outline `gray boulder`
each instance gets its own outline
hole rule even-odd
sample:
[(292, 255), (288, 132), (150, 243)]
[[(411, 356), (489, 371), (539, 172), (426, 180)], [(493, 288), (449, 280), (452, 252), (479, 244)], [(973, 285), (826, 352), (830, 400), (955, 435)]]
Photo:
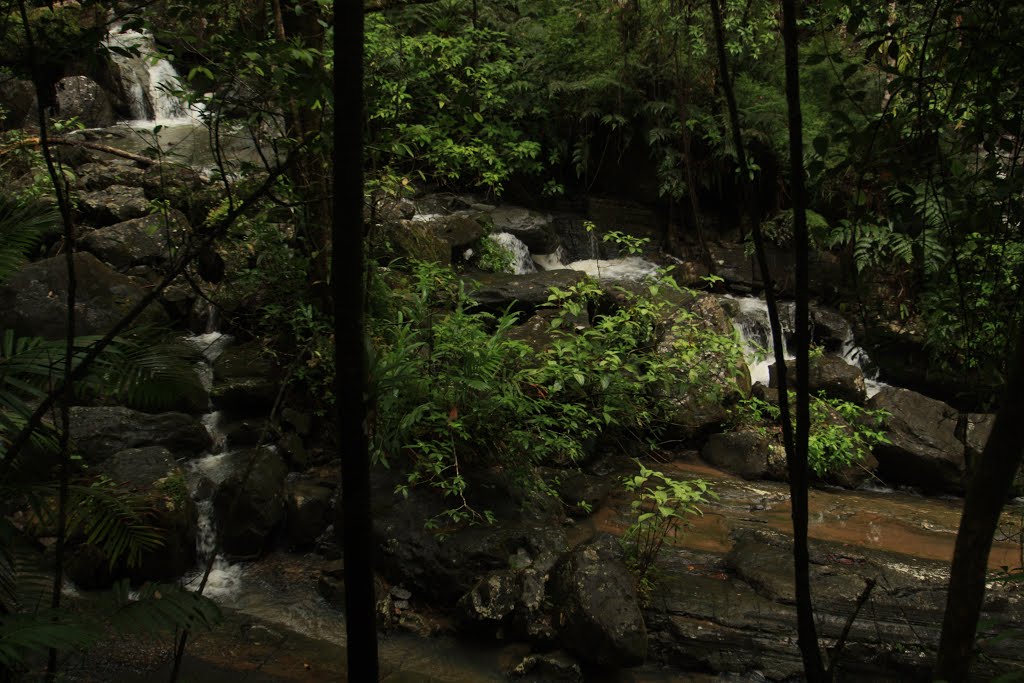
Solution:
[(10, 130), (24, 127), (33, 123), (31, 119), (37, 114), (35, 88), (30, 80), (12, 78), (0, 80), (0, 113), (3, 117), (0, 121), (0, 130)]
[(546, 254), (555, 252), (560, 243), (555, 227), (554, 220), (551, 215), (515, 206), (501, 206), (490, 211), (494, 231), (510, 233), (526, 244), (533, 254)]
[(86, 234), (79, 243), (79, 248), (92, 253), (115, 269), (121, 270), (140, 265), (163, 267), (170, 262), (172, 251), (183, 244), (189, 227), (186, 217), (178, 210), (172, 209), (165, 215), (156, 213), (95, 230)]
[(514, 310), (531, 312), (548, 301), (550, 287), (568, 288), (580, 282), (587, 276), (583, 273), (575, 270), (561, 269), (517, 275), (502, 273), (482, 273), (474, 275), (475, 282), (468, 285), (472, 297), (485, 309), (504, 312), (511, 304)]
[(142, 188), (119, 185), (112, 185), (107, 188), (79, 195), (77, 206), (83, 221), (97, 227), (107, 226), (148, 215), (151, 207)]
[(886, 434), (891, 443), (877, 446), (874, 451), (879, 463), (880, 476), (888, 481), (920, 487), (925, 490), (960, 493), (963, 489), (966, 466), (964, 445), (956, 436), (958, 413), (946, 404), (906, 389), (886, 387), (868, 401), (868, 408), (885, 410), (890, 414), (885, 425)]
[(621, 547), (614, 537), (604, 534), (595, 540), (572, 551), (556, 569), (553, 579), (553, 596), (559, 613), (560, 639), (567, 650), (587, 663), (604, 667), (630, 666), (642, 663), (646, 657), (648, 645), (647, 633), (639, 604), (634, 578), (624, 564)]
[(156, 414), (149, 414), (122, 407), (78, 407), (71, 407), (70, 434), (75, 450), (88, 465), (99, 464), (115, 454), (128, 449), (153, 446), (162, 446), (178, 457), (193, 457), (212, 447), (211, 437), (200, 421), (186, 414), (173, 412)]
[(740, 476), (746, 479), (785, 479), (785, 467), (784, 456), (778, 452), (779, 448), (755, 431), (740, 431), (714, 434), (710, 436), (701, 452), (702, 458), (707, 462), (726, 471)]
[(56, 83), (57, 108), (62, 119), (75, 117), (88, 128), (99, 128), (113, 125), (117, 119), (110, 96), (98, 83), (85, 76), (67, 76)]
[(290, 477), (285, 486), (284, 493), (286, 504), (286, 535), (289, 546), (293, 548), (307, 548), (313, 546), (318, 538), (325, 530), (329, 524), (334, 492), (331, 488), (306, 481), (292, 481)]
[[(29, 263), (5, 283), (0, 284), (0, 326), (24, 336), (37, 336), (49, 339), (64, 339), (66, 332), (66, 316), (67, 270), (64, 255)], [(73, 258), (77, 285), (76, 304), (76, 333), (80, 335), (103, 335), (146, 295), (146, 290), (134, 279), (117, 273), (89, 253), (76, 253)], [(166, 323), (166, 312), (158, 306), (150, 305), (137, 320), (138, 325)]]
[(221, 535), (223, 552), (234, 560), (249, 560), (258, 558), (268, 547), (274, 535), (280, 528), (285, 518), (286, 507), (284, 488), (287, 467), (281, 458), (270, 449), (240, 451), (230, 456), (233, 462), (230, 468), (231, 474), (215, 492), (213, 502)]
[[(827, 397), (851, 402), (858, 405), (864, 405), (867, 397), (863, 370), (834, 355), (827, 354), (814, 357), (810, 361), (808, 382), (810, 393), (824, 392)], [(790, 387), (794, 386), (796, 373), (796, 360), (786, 362), (787, 381)], [(769, 367), (769, 384), (771, 388), (778, 388), (777, 364), (773, 363)]]
[(103, 190), (113, 185), (136, 187), (142, 186), (145, 170), (126, 160), (112, 160), (108, 162), (92, 162), (86, 163), (76, 169), (77, 176), (76, 187), (82, 191), (94, 191)]
[(220, 409), (226, 409), (237, 415), (248, 415), (265, 414), (272, 406), (280, 390), (281, 376), (280, 369), (262, 351), (258, 343), (250, 343), (231, 347), (225, 350), (214, 363), (214, 383), (211, 397), (215, 406)]
[(194, 565), (199, 512), (187, 493), (184, 472), (168, 449), (156, 446), (119, 451), (92, 470), (147, 500), (146, 523), (154, 528), (161, 537), (161, 545), (143, 552), (138, 563), (130, 566), (124, 559), (111, 566), (110, 559), (101, 548), (90, 544), (82, 537), (73, 537), (69, 551), (68, 572), (70, 578), (82, 588), (103, 588), (119, 577), (128, 577), (135, 581), (167, 581), (182, 575)]

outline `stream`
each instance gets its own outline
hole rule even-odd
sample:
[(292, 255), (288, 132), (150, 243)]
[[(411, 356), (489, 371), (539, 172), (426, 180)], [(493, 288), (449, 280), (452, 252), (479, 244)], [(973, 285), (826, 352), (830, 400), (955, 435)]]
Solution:
[[(810, 537), (817, 541), (842, 545), (852, 555), (858, 551), (885, 552), (890, 569), (938, 586), (948, 579), (942, 566), (951, 560), (962, 500), (956, 498), (924, 497), (910, 492), (876, 487), (859, 490), (816, 488), (810, 492)], [(344, 615), (322, 598), (315, 585), (326, 560), (314, 554), (298, 555), (277, 551), (254, 563), (231, 563), (217, 555), (204, 592), (229, 611), (231, 624), (241, 616), (285, 633), (258, 667), (293, 666), (304, 660), (307, 671), (317, 671), (311, 660), (341, 656), (345, 635)], [(790, 534), (789, 488), (781, 482), (746, 481), (701, 463), (694, 452), (681, 452), (655, 468), (679, 479), (702, 478), (711, 482), (718, 499), (706, 505), (669, 549), (667, 563), (716, 566), (735, 547), (737, 532), (756, 528)], [(213, 164), (201, 110), (190, 109), (167, 97), (166, 88), (178, 78), (170, 63), (121, 60), (124, 77), (133, 98), (133, 120), (119, 125), (104, 142), (134, 152), (156, 145), (177, 155), (177, 160), (203, 169)], [(507, 680), (506, 672), (530, 650), (525, 644), (475, 644), (444, 636), (428, 638), (393, 630), (381, 637), (381, 661), (388, 680), (464, 683)], [(565, 251), (532, 255), (526, 245), (507, 232), (490, 237), (513, 255), (514, 273), (565, 268), (585, 272), (603, 281), (639, 281), (655, 272), (658, 266), (638, 256), (600, 260), (592, 234), (590, 258), (569, 259)], [(202, 420), (214, 438), (214, 450), (188, 465), (187, 480), (201, 517), (197, 547), (201, 567), (216, 550), (211, 498), (213, 488), (229, 474), (224, 466), (233, 448), (220, 428), (220, 415), (212, 410)], [(739, 313), (733, 317), (737, 335), (744, 344), (753, 382), (767, 383), (772, 351), (765, 304), (760, 298), (723, 295)], [(1004, 511), (1001, 528), (988, 563), (991, 569), (1024, 566), (1024, 501), (1018, 499)], [(584, 521), (565, 521), (571, 540), (580, 543), (603, 531), (621, 535), (630, 523), (629, 501), (620, 490)], [(236, 671), (239, 655), (252, 640), (237, 632), (198, 636), (193, 649), (203, 659)], [(217, 331), (188, 338), (204, 357), (196, 369), (208, 390), (212, 381), (211, 364), (232, 340)], [(864, 370), (869, 396), (886, 386), (851, 332), (833, 352)], [(649, 682), (680, 680), (680, 669), (651, 664), (589, 680)], [(257, 158), (252, 142), (241, 135), (228, 145), (234, 158)], [(151, 45), (147, 35), (124, 34), (111, 40), (142, 45), (143, 60)], [(442, 633), (449, 625), (411, 595), (410, 608), (441, 620)], [(296, 680), (332, 680), (339, 668), (332, 664), (329, 677), (295, 674)], [(201, 570), (183, 580), (191, 587), (198, 587)], [(748, 680), (735, 678), (688, 676), (688, 680)], [(202, 680), (230, 680), (208, 673)], [(284, 674), (272, 680), (291, 680)]]

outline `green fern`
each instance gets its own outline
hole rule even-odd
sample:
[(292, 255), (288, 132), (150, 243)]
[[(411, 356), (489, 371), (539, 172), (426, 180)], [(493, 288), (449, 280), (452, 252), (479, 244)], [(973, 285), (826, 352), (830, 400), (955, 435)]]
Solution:
[(15, 274), (24, 262), (26, 254), (36, 245), (43, 234), (59, 225), (59, 216), (54, 208), (39, 204), (23, 204), (7, 196), (0, 195), (0, 282)]

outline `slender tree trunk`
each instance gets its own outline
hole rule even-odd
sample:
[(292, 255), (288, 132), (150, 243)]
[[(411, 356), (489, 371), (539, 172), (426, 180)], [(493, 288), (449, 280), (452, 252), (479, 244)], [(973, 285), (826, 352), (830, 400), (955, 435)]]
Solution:
[[(799, 113), (795, 29), (792, 0), (784, 3), (786, 52), (787, 98), (789, 105), (790, 146), (794, 202), (797, 285), (797, 432), (794, 439), (789, 409), (788, 387), (783, 350), (783, 337), (775, 299), (774, 284), (769, 273), (762, 232), (756, 216), (751, 215), (751, 226), (757, 258), (764, 284), (776, 362), (781, 426), (789, 473), (793, 530), (794, 580), (797, 605), (797, 624), (798, 640), (807, 679), (813, 682), (825, 680), (814, 620), (809, 577), (809, 554), (807, 540), (808, 514), (808, 493), (807, 440), (808, 430), (807, 355), (809, 347), (807, 317), (807, 237), (801, 137), (802, 124)], [(731, 130), (743, 183), (749, 187), (751, 183), (739, 122), (738, 110), (729, 76), (721, 9), (717, 0), (710, 0), (719, 64), (721, 86), (727, 100)], [(802, 242), (799, 233), (798, 219), (802, 225)], [(801, 303), (804, 309), (801, 324)]]
[(340, 105), (336, 112), (336, 141), (334, 194), (337, 204), (333, 226), (332, 275), (335, 327), (337, 426), (342, 463), (343, 540), (347, 634), (348, 678), (352, 681), (378, 681), (378, 672), (370, 504), (370, 464), (367, 429), (367, 386), (363, 308), (363, 189), (362, 144), (363, 102), (362, 86), (363, 24), (362, 3), (348, 2), (335, 5), (335, 48), (336, 100)]
[(806, 219), (807, 198), (803, 157), (802, 115), (800, 105), (798, 40), (796, 24), (796, 6), (794, 0), (783, 0), (783, 35), (785, 50), (786, 95), (788, 112), (790, 167), (796, 273), (795, 293), (796, 297), (795, 328), (796, 356), (796, 432), (793, 450), (788, 465), (792, 502), (792, 517), (794, 532), (795, 583), (798, 618), (798, 639), (808, 681), (824, 680), (824, 672), (814, 619), (809, 576), (809, 555), (807, 543), (809, 475), (808, 471), (809, 415), (809, 355), (810, 333), (808, 308), (809, 300), (809, 238)]
[(1012, 483), (1024, 456), (1024, 324), (1018, 324), (1015, 354), (1001, 404), (990, 436), (983, 451), (978, 468), (968, 488), (956, 541), (935, 675), (936, 680), (955, 681), (967, 680), (974, 655), (974, 644), (978, 622), (984, 598), (988, 560), (995, 531)]
[[(64, 254), (67, 273), (65, 350), (62, 381), (63, 387), (60, 408), (60, 424), (58, 474), (57, 523), (53, 578), (51, 592), (51, 609), (58, 610), (61, 604), (65, 563), (70, 472), (70, 409), (74, 396), (73, 367), (75, 347), (75, 312), (77, 283), (74, 264), (75, 235), (73, 218), (63, 174), (54, 161), (48, 137), (49, 132), (46, 111), (43, 105), (46, 95), (42, 72), (24, 0), (19, 0), (18, 9), (25, 34), (38, 106), (39, 144), (55, 193), (64, 229)], [(58, 651), (51, 647), (48, 656), (46, 680), (55, 680)]]

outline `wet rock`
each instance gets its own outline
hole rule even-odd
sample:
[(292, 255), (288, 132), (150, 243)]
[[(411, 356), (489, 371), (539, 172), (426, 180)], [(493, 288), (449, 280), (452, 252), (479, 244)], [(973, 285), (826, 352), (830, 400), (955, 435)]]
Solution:
[(288, 432), (279, 439), (277, 444), (282, 453), (293, 469), (298, 470), (305, 469), (309, 462), (309, 454), (301, 436), (294, 432)]
[(603, 534), (593, 541), (576, 549), (555, 569), (552, 594), (559, 613), (559, 638), (567, 650), (587, 663), (605, 667), (629, 666), (642, 663), (647, 656), (648, 638), (635, 587), (635, 580), (623, 562), (621, 547), (616, 539)]
[(89, 232), (79, 241), (79, 249), (92, 253), (115, 269), (124, 270), (133, 266), (146, 265), (160, 268), (168, 265), (175, 249), (181, 246), (189, 229), (187, 219), (180, 211), (172, 210), (165, 216), (157, 213), (116, 224)]
[(284, 521), (286, 507), (284, 489), (287, 467), (277, 454), (267, 449), (239, 451), (232, 455), (231, 475), (223, 482), (215, 494), (213, 501), (222, 540), (223, 552), (234, 560), (256, 559), (268, 548), (273, 537)]
[[(823, 391), (827, 397), (851, 402), (863, 406), (867, 398), (863, 372), (858, 367), (849, 364), (838, 356), (825, 354), (810, 358), (808, 382), (809, 390), (813, 395)], [(792, 384), (795, 380), (796, 370), (796, 360), (786, 362), (788, 382)], [(771, 388), (776, 388), (778, 384), (776, 364), (772, 363), (769, 367), (769, 383)]]
[(183, 212), (194, 220), (197, 215), (204, 220), (213, 203), (203, 192), (209, 188), (197, 170), (191, 167), (175, 163), (152, 164), (142, 175), (142, 186), (147, 200), (166, 201), (172, 207)]
[(559, 245), (559, 239), (555, 227), (554, 220), (551, 215), (515, 206), (500, 206), (489, 212), (495, 232), (506, 232), (513, 235), (526, 244), (533, 254), (544, 254), (553, 253)]
[(111, 127), (117, 119), (110, 96), (99, 84), (85, 76), (69, 76), (58, 81), (56, 85), (57, 105), (61, 118), (75, 118), (87, 128)]
[(526, 553), (530, 566), (491, 572), (479, 580), (457, 603), (457, 613), (462, 631), (475, 637), (485, 636), (499, 640), (510, 639), (526, 639), (532, 642), (552, 642), (556, 634), (551, 615), (547, 612), (546, 597), (547, 572), (533, 567)]
[(304, 437), (310, 435), (312, 429), (314, 418), (310, 413), (297, 410), (291, 407), (286, 407), (281, 412), (282, 420), (293, 428), (297, 434)]
[(86, 191), (92, 191), (103, 190), (113, 185), (136, 187), (141, 187), (143, 183), (144, 169), (138, 167), (132, 162), (111, 161), (109, 162), (91, 162), (84, 164), (76, 169), (78, 177), (76, 185), (79, 190)]
[(546, 311), (542, 310), (531, 316), (524, 322), (509, 329), (507, 334), (508, 338), (525, 343), (536, 352), (541, 352), (551, 347), (556, 336), (551, 327), (551, 321), (557, 314), (553, 311)]
[(712, 434), (708, 439), (701, 453), (702, 458), (710, 464), (747, 479), (784, 479), (777, 470), (772, 457), (774, 446), (763, 436), (753, 430)]
[(511, 669), (508, 674), (511, 679), (523, 683), (583, 683), (585, 679), (579, 663), (569, 655), (561, 650), (545, 654), (532, 654), (528, 655)]
[(425, 221), (400, 220), (393, 223), (385, 223), (372, 233), (370, 239), (370, 253), (375, 257), (390, 260), (397, 258), (403, 258), (445, 265), (450, 265), (452, 257), (450, 244)]
[(168, 449), (160, 447), (121, 450), (95, 468), (93, 472), (131, 490), (133, 495), (142, 496), (146, 502), (145, 523), (155, 529), (161, 538), (161, 544), (142, 553), (137, 564), (130, 567), (125, 558), (111, 565), (109, 556), (101, 549), (86, 543), (84, 537), (72, 538), (69, 554), (68, 575), (81, 588), (102, 588), (119, 578), (128, 577), (136, 581), (167, 581), (181, 576), (194, 566), (198, 517), (197, 509), (187, 492), (184, 472)]
[[(710, 243), (708, 247), (715, 265), (715, 273), (724, 279), (731, 289), (738, 291), (762, 290), (764, 286), (756, 260), (746, 254), (746, 245), (737, 243)], [(843, 275), (839, 256), (826, 251), (812, 251), (809, 255), (809, 286), (813, 295), (832, 296), (842, 284)], [(792, 295), (795, 283), (792, 273), (792, 255), (789, 250), (766, 244), (769, 271), (775, 279), (776, 290), (782, 293)]]
[(317, 590), (327, 603), (338, 609), (344, 609), (345, 604), (344, 583), (344, 562), (339, 559), (327, 563), (321, 571), (317, 581)]
[(83, 459), (86, 464), (96, 464), (102, 462), (116, 453), (132, 448), (155, 446), (162, 446), (178, 457), (193, 457), (212, 447), (211, 437), (200, 421), (186, 414), (173, 412), (167, 413), (149, 414), (122, 407), (71, 407), (70, 435), (76, 451)]
[(965, 454), (969, 468), (972, 472), (980, 458), (991, 433), (995, 420), (995, 414), (979, 413), (970, 413), (962, 415), (957, 427), (956, 436), (965, 444)]
[(709, 399), (693, 395), (687, 395), (680, 398), (668, 399), (668, 403), (671, 407), (664, 428), (663, 438), (698, 445), (712, 435), (721, 431), (731, 418), (730, 413), (720, 400)]
[(79, 195), (77, 206), (83, 221), (97, 227), (103, 227), (145, 216), (150, 213), (151, 208), (142, 188), (117, 185), (112, 185), (104, 189)]
[(211, 397), (215, 406), (220, 409), (228, 410), (237, 415), (254, 415), (263, 414), (271, 408), (280, 390), (280, 370), (268, 357), (257, 342), (230, 347), (214, 362), (214, 384)]
[(459, 212), (447, 216), (443, 216), (426, 223), (430, 231), (447, 244), (450, 254), (458, 254), (487, 234), (487, 227), (474, 213)]
[(569, 471), (561, 474), (558, 478), (557, 485), (557, 491), (569, 514), (575, 517), (587, 517), (590, 512), (599, 508), (616, 484), (608, 478), (595, 476), (580, 472)]
[(3, 117), (0, 121), (0, 129), (11, 130), (33, 124), (32, 120), (37, 114), (35, 89), (31, 81), (26, 79), (6, 78), (0, 81), (0, 113)]
[[(0, 285), (0, 327), (11, 329), (21, 336), (37, 336), (49, 339), (64, 339), (66, 332), (66, 316), (67, 270), (64, 255), (29, 263), (6, 282)], [(76, 305), (76, 333), (80, 335), (103, 335), (146, 295), (145, 289), (135, 280), (115, 272), (90, 253), (76, 253), (73, 258), (77, 284)], [(138, 325), (158, 325), (167, 321), (167, 314), (158, 306), (150, 305), (137, 320)]]
[(876, 446), (874, 452), (879, 462), (880, 476), (887, 481), (920, 487), (926, 490), (958, 493), (963, 491), (965, 469), (964, 444), (955, 437), (959, 414), (946, 404), (902, 388), (886, 387), (867, 402), (870, 409), (884, 410), (890, 414), (885, 423), (885, 432), (891, 443)]
[[(561, 554), (568, 549), (564, 529), (513, 523), (506, 526), (470, 526), (456, 530), (443, 537), (424, 526), (426, 521), (438, 517), (447, 506), (447, 502), (427, 491), (413, 489), (407, 498), (393, 495), (394, 478), (377, 478), (375, 482), (373, 533), (375, 544), (379, 547), (378, 566), (383, 575), (394, 583), (403, 585), (429, 601), (453, 605), (489, 572), (510, 568), (510, 561), (521, 549), (530, 556), (532, 568), (542, 573), (547, 572)], [(340, 530), (340, 525), (336, 520), (335, 527)]]
[(285, 485), (286, 515), (286, 535), (290, 548), (307, 548), (312, 546), (328, 525), (332, 506), (333, 490), (310, 482), (300, 481), (287, 481)]
[(565, 289), (574, 285), (585, 279), (586, 275), (578, 271), (564, 269), (516, 275), (501, 273), (482, 273), (473, 275), (477, 284), (469, 285), (471, 295), (483, 308), (493, 311), (504, 312), (511, 304), (514, 310), (532, 313), (537, 308), (547, 302), (550, 287)]

